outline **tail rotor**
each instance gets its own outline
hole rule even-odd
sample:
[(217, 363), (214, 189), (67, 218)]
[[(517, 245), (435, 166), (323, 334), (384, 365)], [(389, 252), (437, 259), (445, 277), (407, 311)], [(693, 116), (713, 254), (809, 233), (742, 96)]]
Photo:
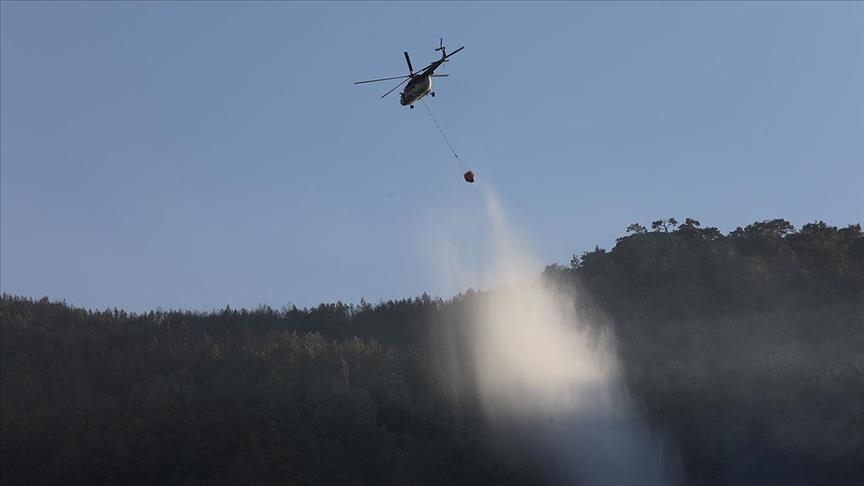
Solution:
[(442, 52), (442, 58), (443, 62), (449, 62), (449, 58), (462, 50), (465, 47), (463, 46), (448, 54), (447, 55), (446, 48), (443, 44), (443, 38), (440, 38), (439, 47), (434, 50)]
[(443, 37), (441, 37), (439, 43), (439, 48), (436, 48), (435, 51), (441, 51), (442, 53), (442, 57), (445, 58), (447, 57), (446, 53), (446, 49), (444, 45), (443, 44)]

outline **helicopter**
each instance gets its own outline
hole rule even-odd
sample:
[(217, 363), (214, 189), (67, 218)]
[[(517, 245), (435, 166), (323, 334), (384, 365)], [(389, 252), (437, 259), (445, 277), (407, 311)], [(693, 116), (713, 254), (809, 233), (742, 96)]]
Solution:
[(441, 58), (431, 63), (417, 72), (414, 71), (408, 52), (404, 52), (405, 59), (409, 68), (409, 75), (384, 78), (355, 82), (354, 84), (360, 84), (377, 82), (404, 78), (404, 80), (380, 97), (382, 99), (407, 82), (408, 83), (400, 95), (400, 104), (413, 109), (416, 102), (420, 100), (428, 94), (434, 97), (435, 93), (432, 89), (431, 77), (446, 77), (450, 75), (446, 74), (435, 74), (435, 70), (444, 63), (449, 61), (449, 58), (465, 48), (463, 46), (448, 54), (441, 38), (439, 44), (439, 48), (434, 49), (441, 52)]

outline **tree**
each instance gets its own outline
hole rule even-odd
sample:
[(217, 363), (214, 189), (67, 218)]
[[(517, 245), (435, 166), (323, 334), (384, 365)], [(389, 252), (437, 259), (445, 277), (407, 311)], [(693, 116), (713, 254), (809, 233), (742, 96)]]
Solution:
[(715, 240), (721, 238), (722, 234), (716, 227), (700, 228), (701, 224), (699, 221), (692, 218), (686, 218), (684, 223), (679, 226), (676, 232), (687, 238), (709, 240)]
[(669, 218), (665, 220), (662, 219), (652, 222), (652, 229), (656, 232), (660, 231), (662, 227), (663, 231), (668, 233), (670, 229), (675, 227), (679, 224), (675, 218)]
[(646, 233), (647, 229), (640, 224), (638, 223), (634, 223), (627, 226), (626, 231), (627, 233), (642, 234)]
[(682, 226), (693, 227), (700, 227), (701, 223), (697, 220), (688, 217), (682, 225)]
[(783, 219), (774, 219), (754, 223), (749, 225), (743, 229), (739, 227), (735, 230), (729, 233), (729, 236), (734, 239), (753, 238), (772, 239), (770, 238), (781, 238), (795, 231), (794, 225)]

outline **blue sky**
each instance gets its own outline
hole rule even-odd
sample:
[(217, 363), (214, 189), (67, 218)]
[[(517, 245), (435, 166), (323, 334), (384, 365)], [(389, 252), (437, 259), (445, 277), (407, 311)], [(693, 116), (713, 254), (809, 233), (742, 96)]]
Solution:
[[(647, 3), (454, 3), (317, 3), (2, 2), (0, 11), (0, 286), (3, 292), (60, 299), (89, 308), (213, 308), (383, 299), (452, 292), (437, 280), (429, 253), (430, 234), (456, 214), (470, 221), (484, 219), (481, 187), (494, 191), (542, 262), (563, 263), (595, 245), (609, 248), (629, 223), (690, 216), (726, 231), (761, 219), (784, 217), (799, 227), (818, 218), (836, 226), (862, 222), (864, 198), (864, 3), (821, 3)], [(466, 46), (442, 71), (452, 76), (434, 81), (438, 96), (428, 102), (465, 163), (477, 172), (479, 185), (469, 186), (424, 110), (400, 107), (397, 94), (378, 99), (392, 84), (352, 85), (357, 80), (404, 74), (403, 50), (409, 51), (416, 66), (432, 60), (440, 36), (451, 49)]]

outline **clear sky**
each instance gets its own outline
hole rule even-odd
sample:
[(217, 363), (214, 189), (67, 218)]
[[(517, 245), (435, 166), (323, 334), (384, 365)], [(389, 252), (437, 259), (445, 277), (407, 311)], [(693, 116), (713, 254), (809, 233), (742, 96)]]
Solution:
[[(468, 221), (483, 218), (482, 188), (493, 189), (542, 262), (563, 264), (596, 244), (609, 249), (628, 224), (666, 217), (693, 217), (724, 231), (759, 220), (782, 217), (799, 226), (820, 219), (837, 226), (863, 222), (864, 195), (864, 3), (703, 3), (515, 3), (390, 3), (69, 2), (23, 3), (0, 3), (0, 282), (3, 292), (56, 299), (90, 308), (120, 307), (132, 310), (298, 304), (402, 298), (426, 292), (447, 297), (434, 274), (429, 242), (438, 225), (457, 213)], [(469, 186), (424, 110), (400, 107), (397, 93), (379, 100), (392, 83), (353, 85), (356, 80), (404, 74), (403, 50), (409, 50), (416, 67), (433, 59), (440, 36), (450, 48), (467, 47), (440, 71), (452, 76), (435, 80), (437, 95), (428, 102), (466, 165), (477, 172), (478, 185)]]

